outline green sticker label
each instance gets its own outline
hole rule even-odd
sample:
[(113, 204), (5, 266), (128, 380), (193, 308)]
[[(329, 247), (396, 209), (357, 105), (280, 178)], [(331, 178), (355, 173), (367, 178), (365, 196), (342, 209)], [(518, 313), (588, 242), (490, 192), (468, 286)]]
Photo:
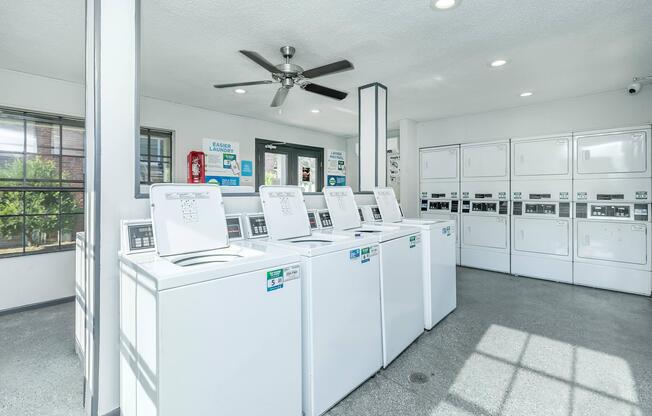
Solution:
[(268, 292), (283, 288), (284, 280), (284, 269), (275, 269), (277, 270), (267, 271), (267, 292)]

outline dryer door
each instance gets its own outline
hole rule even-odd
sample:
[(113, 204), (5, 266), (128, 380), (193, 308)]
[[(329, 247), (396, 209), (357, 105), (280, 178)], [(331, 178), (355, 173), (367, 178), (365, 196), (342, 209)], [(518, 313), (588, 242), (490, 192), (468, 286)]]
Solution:
[(576, 177), (636, 177), (649, 176), (649, 142), (648, 131), (643, 131), (616, 132), (604, 134), (586, 135), (575, 136)]
[(462, 221), (463, 225), (462, 240), (462, 246), (469, 246), (500, 249), (507, 249), (509, 236), (509, 223), (506, 218), (494, 216), (484, 216), (464, 215)]
[(463, 162), (462, 171), (462, 180), (509, 180), (509, 150), (508, 143), (491, 143), (475, 145), (462, 145), (462, 158)]
[(609, 222), (577, 220), (577, 254), (579, 258), (637, 265), (644, 265), (648, 264), (649, 241), (647, 224), (637, 224), (629, 222)]
[(459, 146), (447, 147), (421, 150), (420, 155), (420, 167), (421, 179), (426, 180), (432, 179), (443, 180), (458, 180), (459, 174)]
[(555, 137), (544, 139), (520, 140), (514, 140), (512, 143), (512, 179), (571, 179), (571, 136), (565, 137)]
[(513, 250), (523, 252), (561, 256), (570, 256), (570, 221), (566, 220), (552, 219), (522, 218), (514, 218), (514, 233)]

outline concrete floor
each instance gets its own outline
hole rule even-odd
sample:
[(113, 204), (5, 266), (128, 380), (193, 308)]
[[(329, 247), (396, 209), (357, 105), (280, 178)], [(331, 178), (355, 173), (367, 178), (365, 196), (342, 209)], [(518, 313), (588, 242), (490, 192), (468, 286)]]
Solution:
[[(329, 412), (328, 416), (356, 415), (411, 416), (491, 416), (531, 416), (542, 415), (587, 416), (652, 415), (652, 300), (648, 298), (510, 276), (478, 270), (459, 268), (458, 273), (458, 309), (429, 333), (424, 334), (386, 369), (360, 387)], [(0, 317), (0, 416), (18, 415), (81, 416), (82, 384), (81, 368), (73, 350), (73, 305), (69, 303)], [(410, 382), (410, 376), (415, 373), (426, 375), (424, 383)]]
[[(526, 416), (620, 416), (652, 415), (652, 302), (650, 298), (510, 276), (479, 270), (460, 268), (458, 272), (458, 309), (430, 332), (423, 335), (387, 368), (359, 388), (329, 412), (328, 416), (356, 415), (465, 416), (475, 415)], [(424, 384), (412, 383), (409, 378), (415, 372), (424, 374), (429, 378)]]
[(82, 404), (83, 386), (83, 377), (81, 365), (74, 351), (74, 303), (68, 303), (0, 316), (0, 416), (84, 416)]

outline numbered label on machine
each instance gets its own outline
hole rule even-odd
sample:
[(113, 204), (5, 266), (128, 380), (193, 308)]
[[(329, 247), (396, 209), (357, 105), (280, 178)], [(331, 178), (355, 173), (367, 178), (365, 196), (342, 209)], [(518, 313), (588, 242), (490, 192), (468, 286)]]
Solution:
[(368, 263), (371, 259), (371, 257), (378, 255), (378, 246), (372, 246), (368, 247), (360, 248), (350, 250), (350, 260), (355, 261), (360, 260), (361, 264)]
[(418, 234), (416, 235), (410, 236), (409, 243), (409, 247), (412, 248), (416, 247), (421, 241), (421, 238), (420, 234)]
[(268, 271), (266, 274), (267, 288), (267, 292), (275, 291), (283, 288), (285, 282), (294, 280), (299, 279), (300, 275), (300, 265), (294, 265), (283, 268)]

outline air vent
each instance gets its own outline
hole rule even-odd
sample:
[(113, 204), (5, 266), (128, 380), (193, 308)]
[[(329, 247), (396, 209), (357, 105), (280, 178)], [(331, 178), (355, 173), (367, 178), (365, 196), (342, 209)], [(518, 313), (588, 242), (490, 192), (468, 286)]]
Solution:
[(578, 218), (587, 218), (587, 204), (585, 203), (576, 203), (575, 209), (576, 209), (575, 217)]
[(565, 218), (569, 218), (570, 216), (570, 203), (559, 203), (559, 217)]
[(522, 202), (513, 202), (513, 215), (522, 215)]

